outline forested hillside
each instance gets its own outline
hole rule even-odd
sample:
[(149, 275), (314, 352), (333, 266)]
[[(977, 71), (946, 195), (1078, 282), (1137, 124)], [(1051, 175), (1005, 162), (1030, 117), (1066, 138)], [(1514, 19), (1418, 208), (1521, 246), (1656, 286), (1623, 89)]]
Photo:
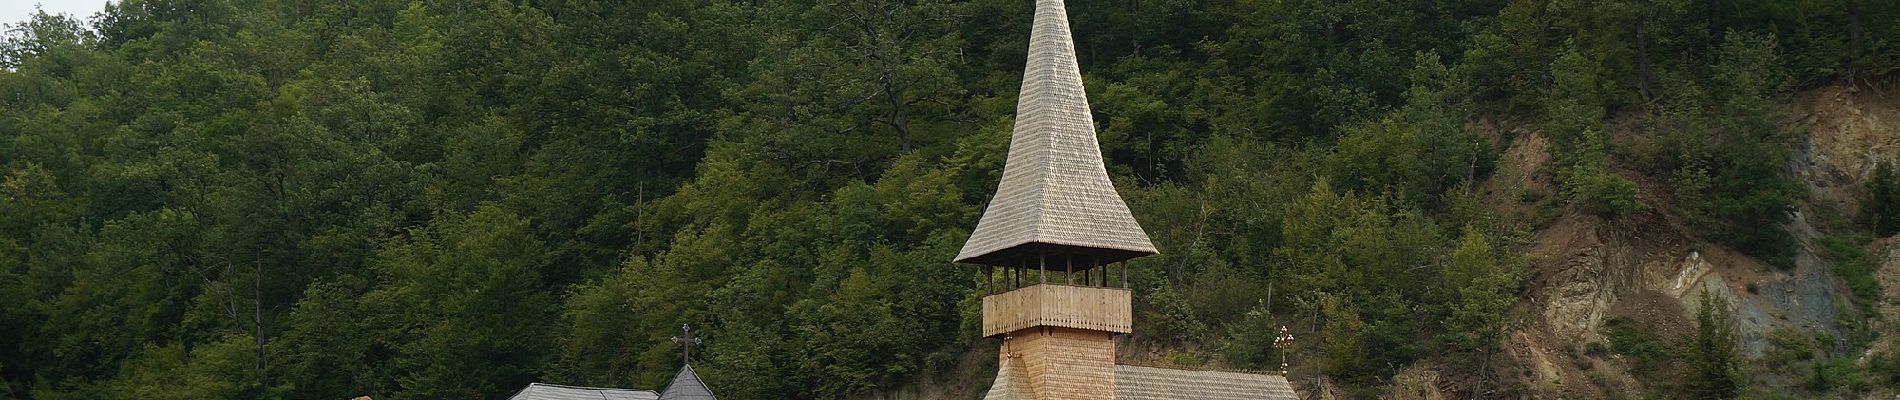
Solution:
[[(0, 398), (67, 399), (341, 398), (414, 399), (502, 398), (530, 382), (659, 389), (679, 366), (678, 327), (688, 323), (707, 340), (693, 363), (715, 393), (726, 399), (869, 397), (925, 377), (971, 373), (960, 364), (994, 345), (977, 337), (979, 274), (950, 262), (999, 180), (1023, 67), (1032, 3), (1026, 0), (661, 0), (122, 0), (95, 16), (43, 15), (8, 28), (0, 42), (0, 339)], [(1813, 195), (1793, 166), (1810, 144), (1791, 108), (1797, 93), (1831, 85), (1891, 89), (1900, 69), (1900, 3), (1876, 0), (1436, 0), (1068, 0), (1068, 7), (1109, 172), (1163, 255), (1133, 262), (1137, 332), (1124, 343), (1147, 363), (1234, 369), (1278, 368), (1271, 333), (1283, 323), (1299, 332), (1294, 384), (1310, 391), (1316, 376), (1351, 398), (1381, 395), (1411, 366), (1437, 366), (1444, 390), (1457, 396), (1506, 397), (1550, 394), (1519, 379), (1506, 338), (1540, 320), (1537, 235), (1580, 219), (1640, 232), (1666, 226), (1734, 251), (1763, 276), (1824, 260), (1856, 302), (1839, 312), (1862, 329), (1791, 332), (1773, 341), (1814, 345), (1782, 371), (1767, 356), (1738, 350), (1731, 314), (1706, 298), (1679, 339), (1611, 319), (1598, 341), (1560, 344), (1579, 354), (1617, 354), (1646, 375), (1629, 396), (1692, 397), (1857, 395), (1900, 386), (1900, 335), (1879, 336), (1883, 287), (1870, 275), (1887, 256), (1871, 243), (1900, 229), (1900, 192), (1890, 167), (1841, 197), (1863, 207), (1796, 209)], [(1796, 217), (1823, 221), (1824, 243), (1787, 228)], [(1500, 162), (1534, 138), (1536, 163)]]

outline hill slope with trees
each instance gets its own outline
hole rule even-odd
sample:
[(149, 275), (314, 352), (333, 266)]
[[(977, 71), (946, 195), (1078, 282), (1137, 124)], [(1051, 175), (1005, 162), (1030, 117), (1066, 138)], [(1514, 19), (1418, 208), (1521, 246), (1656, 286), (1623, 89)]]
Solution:
[[(1028, 1), (206, 0), (121, 0), (94, 16), (43, 15), (6, 29), (0, 52), (0, 338), (0, 397), (45, 399), (170, 398), (501, 398), (532, 381), (657, 389), (678, 367), (671, 336), (688, 323), (707, 340), (694, 366), (722, 398), (866, 398), (925, 378), (995, 370), (963, 365), (993, 345), (977, 337), (978, 274), (950, 262), (997, 183), (1009, 137), (1031, 15)], [(1187, 367), (1270, 369), (1279, 363), (1271, 334), (1283, 323), (1302, 331), (1294, 377), (1363, 398), (1402, 391), (1430, 370), (1429, 388), (1461, 396), (1692, 397), (1862, 395), (1900, 386), (1900, 347), (1893, 285), (1887, 252), (1900, 205), (1891, 168), (1892, 147), (1861, 154), (1833, 179), (1851, 184), (1816, 188), (1813, 94), (1846, 88), (1892, 94), (1900, 68), (1900, 6), (1880, 1), (1219, 0), (1130, 2), (1072, 0), (1067, 3), (1109, 172), (1163, 255), (1134, 262), (1138, 334), (1126, 340), (1123, 357)], [(1550, 327), (1565, 292), (1572, 238), (1643, 244), (1646, 232), (1686, 241), (1661, 260), (1695, 247), (1738, 289), (1748, 275), (1844, 294), (1831, 325), (1766, 331), (1752, 312), (1794, 295), (1756, 288), (1673, 293), (1688, 304), (1655, 313), (1606, 313), (1572, 334)], [(1521, 372), (1548, 369), (1587, 383), (1552, 384)], [(1597, 264), (1614, 273), (1651, 264), (1613, 261)]]

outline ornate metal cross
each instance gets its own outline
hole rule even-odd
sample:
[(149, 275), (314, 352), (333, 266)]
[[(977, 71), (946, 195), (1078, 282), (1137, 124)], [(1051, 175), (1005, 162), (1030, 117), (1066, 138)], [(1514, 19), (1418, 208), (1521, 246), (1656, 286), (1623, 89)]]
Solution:
[(1282, 325), (1279, 330), (1279, 335), (1274, 340), (1274, 346), (1279, 349), (1282, 356), (1281, 371), (1283, 376), (1287, 375), (1289, 367), (1287, 355), (1288, 350), (1291, 346), (1294, 338), (1286, 326)]
[(681, 346), (682, 351), (683, 363), (690, 363), (691, 346), (702, 344), (702, 339), (692, 336), (690, 326), (682, 324), (682, 336), (669, 338), (671, 341)]

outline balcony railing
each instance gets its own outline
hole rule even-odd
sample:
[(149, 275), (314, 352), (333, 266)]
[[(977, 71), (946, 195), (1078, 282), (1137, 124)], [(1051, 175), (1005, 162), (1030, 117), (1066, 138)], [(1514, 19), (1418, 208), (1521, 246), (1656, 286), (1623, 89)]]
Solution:
[(983, 300), (984, 336), (994, 336), (1036, 326), (1050, 326), (1124, 333), (1132, 332), (1131, 291), (1125, 289), (1044, 283), (987, 296)]

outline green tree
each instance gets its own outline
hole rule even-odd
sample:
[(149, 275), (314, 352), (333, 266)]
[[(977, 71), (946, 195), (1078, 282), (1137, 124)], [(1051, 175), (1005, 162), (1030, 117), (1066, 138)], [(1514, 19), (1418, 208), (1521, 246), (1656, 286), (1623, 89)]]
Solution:
[(1863, 213), (1869, 221), (1876, 236), (1885, 237), (1900, 232), (1900, 177), (1896, 177), (1892, 164), (1884, 161), (1877, 163), (1875, 171), (1866, 184), (1867, 198)]
[(1509, 327), (1507, 310), (1515, 303), (1514, 294), (1520, 279), (1517, 272), (1501, 262), (1490, 241), (1480, 230), (1467, 226), (1457, 246), (1450, 254), (1444, 272), (1445, 288), (1449, 313), (1443, 323), (1443, 332), (1438, 338), (1453, 349), (1461, 351), (1487, 351), (1493, 348)]
[(1394, 115), (1379, 120), (1353, 125), (1344, 129), (1337, 149), (1329, 159), (1329, 169), (1334, 175), (1333, 181), (1341, 183), (1342, 189), (1368, 193), (1388, 193), (1416, 204), (1439, 192), (1430, 177), (1427, 162), (1420, 153), (1423, 148), (1422, 134), (1417, 128), (1402, 122)]
[(1324, 323), (1321, 334), (1321, 347), (1324, 361), (1321, 368), (1330, 375), (1343, 376), (1349, 379), (1362, 381), (1369, 378), (1369, 350), (1366, 345), (1365, 332), (1367, 327), (1358, 310), (1351, 302), (1342, 301), (1335, 297), (1323, 297), (1319, 305)]
[(1638, 188), (1633, 181), (1607, 170), (1598, 162), (1583, 162), (1564, 171), (1562, 181), (1565, 193), (1572, 202), (1585, 210), (1602, 216), (1613, 217), (1643, 210), (1647, 207), (1638, 200)]
[(1570, 202), (1601, 216), (1612, 217), (1645, 209), (1637, 198), (1638, 187), (1633, 182), (1611, 171), (1609, 167), (1609, 143), (1603, 122), (1607, 114), (1607, 100), (1600, 80), (1603, 73), (1602, 61), (1585, 55), (1580, 49), (1576, 38), (1569, 39), (1550, 66), (1552, 83), (1545, 97), (1545, 134), (1551, 141), (1552, 164), (1561, 187)]
[(1804, 187), (1787, 176), (1785, 166), (1791, 155), (1788, 134), (1779, 127), (1776, 119), (1783, 113), (1772, 97), (1786, 83), (1773, 36), (1732, 33), (1725, 37), (1713, 74), (1710, 111), (1718, 134), (1714, 137), (1709, 156), (1713, 179), (1709, 195), (1709, 219), (1715, 222), (1717, 238), (1749, 254), (1785, 268), (1793, 265), (1796, 242), (1784, 227), (1792, 218), (1792, 203), (1804, 194)]
[(372, 324), (362, 318), (373, 310), (373, 304), (363, 304), (360, 291), (366, 282), (360, 277), (351, 276), (332, 282), (316, 282), (310, 285), (290, 313), (281, 337), (272, 344), (286, 378), (274, 394), (292, 398), (336, 398), (391, 393), (395, 388), (391, 381), (396, 371), (386, 365), (387, 360), (377, 353), (388, 344), (390, 328)]
[(1271, 312), (1262, 303), (1246, 312), (1243, 319), (1227, 324), (1226, 335), (1216, 349), (1222, 360), (1236, 367), (1260, 370), (1271, 370), (1279, 368), (1281, 350), (1275, 347), (1275, 339), (1280, 334), (1278, 330), (1282, 325), (1277, 324)]
[(1696, 322), (1696, 333), (1691, 339), (1687, 359), (1689, 366), (1684, 388), (1692, 399), (1729, 399), (1738, 397), (1747, 382), (1742, 357), (1739, 352), (1735, 321), (1728, 301), (1705, 289), (1699, 295), (1695, 314)]
[(401, 395), (443, 398), (485, 397), (507, 393), (533, 380), (535, 367), (541, 362), (549, 345), (547, 315), (552, 315), (554, 295), (542, 284), (543, 243), (529, 235), (529, 221), (491, 204), (466, 214), (443, 214), (434, 219), (428, 227), (416, 229), (379, 249), (372, 266), (384, 282), (362, 297), (371, 306), (366, 321), (381, 329), (382, 346), (398, 353), (390, 361), (399, 373), (395, 378)]

